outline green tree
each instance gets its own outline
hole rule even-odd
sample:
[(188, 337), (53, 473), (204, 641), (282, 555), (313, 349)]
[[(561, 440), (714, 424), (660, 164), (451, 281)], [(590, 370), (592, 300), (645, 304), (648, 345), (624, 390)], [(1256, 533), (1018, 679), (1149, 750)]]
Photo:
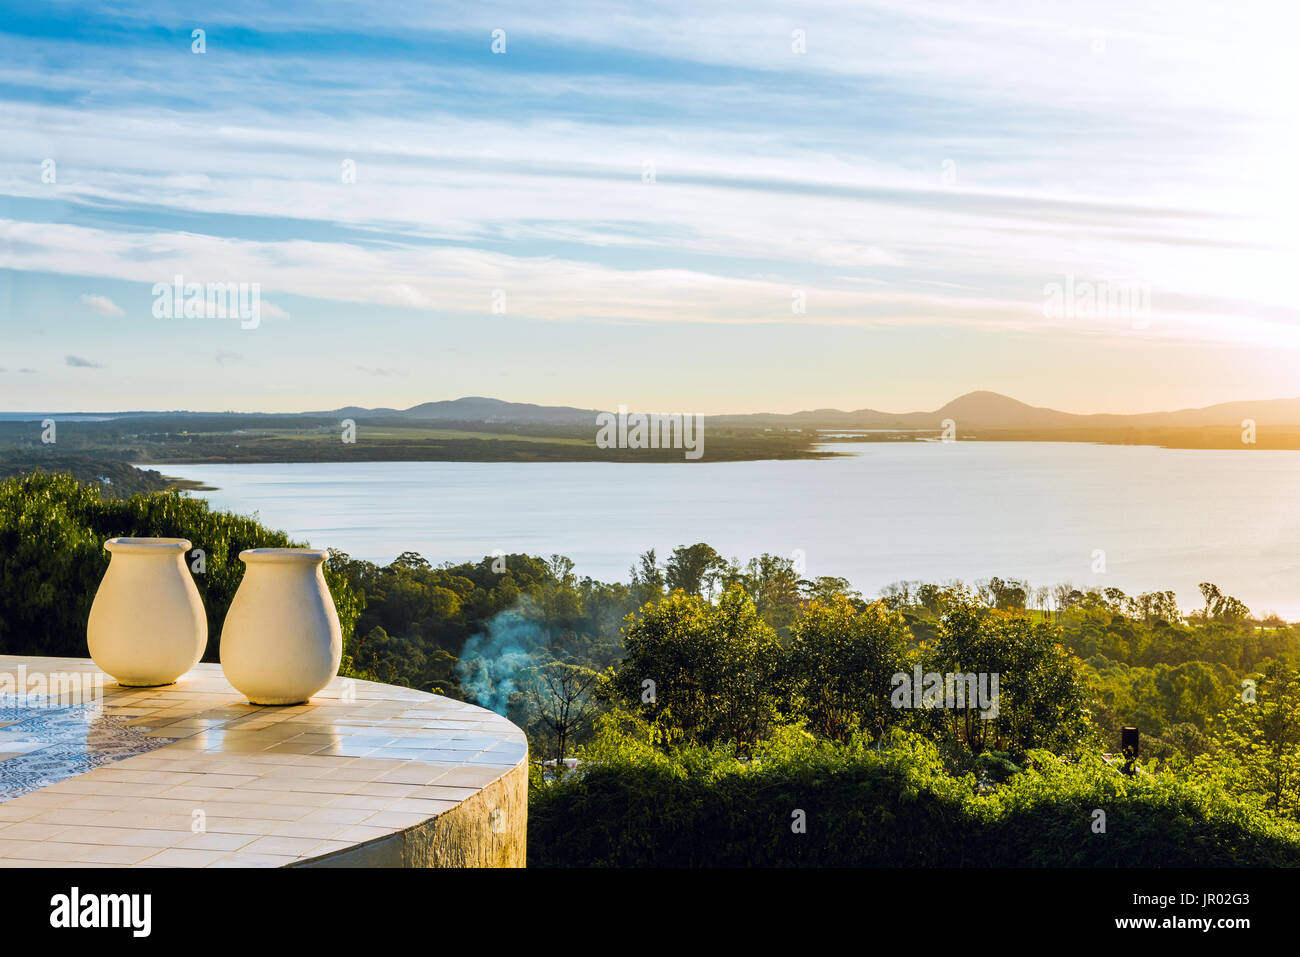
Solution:
[(1049, 748), (1059, 752), (1069, 750), (1083, 742), (1089, 728), (1086, 711), (1087, 689), (1080, 662), (1057, 642), (1058, 631), (1045, 621), (1034, 622), (1024, 611), (998, 611), (971, 600), (953, 601), (943, 617), (939, 640), (926, 659), (927, 668), (943, 674), (972, 673), (998, 677), (996, 716), (968, 700), (945, 714), (952, 735), (976, 754), (989, 746), (1018, 755), (1035, 748)]
[(890, 703), (893, 675), (905, 669), (904, 658), (908, 636), (902, 613), (890, 610), (881, 602), (872, 603), (859, 612), (848, 599), (840, 595), (827, 602), (813, 602), (793, 627), (787, 657), (787, 677), (796, 707), (807, 715), (809, 728), (832, 739), (845, 740), (853, 733), (861, 730), (878, 737), (898, 716)]
[(738, 584), (749, 594), (761, 616), (783, 636), (799, 614), (801, 600), (800, 581), (795, 570), (793, 559), (766, 553), (751, 560), (741, 569), (734, 569), (726, 577), (726, 584)]
[(688, 594), (700, 596), (707, 595), (712, 589), (719, 576), (726, 570), (727, 563), (712, 547), (704, 543), (698, 543), (694, 545), (675, 548), (667, 561), (665, 573), (665, 585), (669, 591), (682, 590)]
[(419, 645), (407, 639), (390, 637), (381, 626), (376, 626), (356, 643), (352, 656), (354, 668), (382, 682), (410, 686), (412, 682), (411, 677), (421, 672), (426, 664), (425, 656)]
[(526, 693), (542, 723), (548, 728), (553, 742), (552, 753), (557, 763), (557, 773), (574, 740), (591, 727), (592, 721), (600, 709), (594, 693), (600, 676), (595, 670), (569, 662), (552, 660), (529, 668), (523, 677)]
[(820, 576), (811, 580), (801, 580), (799, 584), (804, 600), (811, 601), (830, 602), (841, 596), (855, 602), (860, 602), (862, 597), (860, 591), (853, 589), (849, 580), (842, 577), (832, 576)]
[(1022, 582), (1013, 579), (1005, 580), (995, 576), (987, 584), (982, 590), (986, 597), (986, 601), (992, 606), (1001, 610), (1020, 609), (1025, 608), (1028, 594), (1028, 586)]
[(611, 674), (607, 692), (623, 705), (660, 724), (670, 734), (687, 741), (706, 743), (731, 741), (750, 746), (768, 731), (778, 718), (777, 678), (782, 653), (774, 632), (758, 615), (753, 602), (740, 587), (734, 586), (723, 592), (716, 605), (680, 589), (628, 619), (624, 631), (625, 658)]
[(638, 562), (630, 571), (631, 584), (642, 604), (656, 600), (662, 596), (665, 584), (664, 571), (657, 565), (657, 557), (654, 549), (649, 549), (638, 558)]
[(1232, 707), (1220, 716), (1221, 728), (1215, 736), (1221, 768), (1231, 772), (1224, 778), (1235, 791), (1261, 795), (1267, 808), (1290, 818), (1300, 818), (1300, 677), (1295, 670), (1275, 662), (1264, 672), (1254, 695), (1243, 693)]

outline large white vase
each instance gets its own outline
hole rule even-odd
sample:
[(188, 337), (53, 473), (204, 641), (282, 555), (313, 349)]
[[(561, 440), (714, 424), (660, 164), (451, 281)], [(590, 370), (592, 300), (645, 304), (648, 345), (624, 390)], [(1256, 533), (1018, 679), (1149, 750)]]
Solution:
[(192, 544), (184, 539), (155, 538), (113, 538), (103, 545), (111, 555), (109, 567), (94, 598), (87, 626), (87, 648), (96, 665), (124, 686), (154, 686), (170, 684), (198, 663), (206, 646), (208, 631), (203, 603), (184, 559)]
[(227, 614), (220, 642), (220, 660), (227, 679), (255, 705), (287, 705), (303, 703), (327, 685), (338, 672), (342, 651), (341, 629), (335, 605), (324, 578), (323, 564), (330, 554), (325, 550), (260, 548), (242, 551), (238, 557), (246, 564), (245, 574)]

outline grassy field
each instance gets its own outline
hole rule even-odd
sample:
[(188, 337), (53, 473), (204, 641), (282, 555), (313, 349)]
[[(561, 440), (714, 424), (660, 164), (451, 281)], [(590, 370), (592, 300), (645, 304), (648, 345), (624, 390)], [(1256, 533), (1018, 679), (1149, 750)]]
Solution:
[[(381, 441), (470, 440), (535, 442), (540, 444), (582, 446), (592, 444), (590, 439), (520, 435), (490, 432), (414, 427), (409, 428), (388, 426), (359, 426), (358, 435), (369, 441)], [(317, 441), (324, 437), (337, 440), (338, 429), (294, 430), (269, 430), (249, 429), (242, 432), (252, 436), (299, 441)]]
[[(231, 414), (153, 413), (105, 421), (60, 421), (56, 444), (43, 442), (38, 422), (0, 422), (0, 464), (54, 463), (65, 456), (79, 457), (76, 467), (85, 481), (94, 477), (91, 461), (162, 464), (426, 461), (497, 462), (712, 462), (830, 458), (838, 453), (824, 451), (821, 443), (936, 441), (935, 433), (916, 430), (882, 431), (856, 436), (823, 436), (815, 429), (783, 429), (706, 423), (702, 457), (688, 459), (684, 449), (598, 448), (593, 426), (467, 422), (413, 423), (381, 417), (356, 419), (355, 442), (344, 442), (341, 422), (331, 417), (259, 416)], [(1223, 427), (1186, 429), (1075, 429), (1051, 431), (959, 430), (959, 441), (1076, 442), (1160, 446), (1168, 448), (1241, 450), (1300, 449), (1300, 427), (1261, 428), (1252, 442), (1243, 442), (1241, 429)]]
[(32, 422), (0, 422), (0, 463), (7, 459), (53, 462), (65, 456), (154, 464), (429, 461), (672, 462), (831, 458), (832, 453), (818, 450), (815, 432), (738, 428), (706, 429), (701, 457), (688, 459), (684, 448), (640, 449), (597, 447), (594, 427), (551, 425), (486, 425), (482, 423), (408, 424), (385, 419), (355, 421), (355, 441), (345, 443), (340, 421), (322, 418), (210, 416), (175, 413), (90, 422), (70, 420), (59, 425), (56, 443), (46, 444)]

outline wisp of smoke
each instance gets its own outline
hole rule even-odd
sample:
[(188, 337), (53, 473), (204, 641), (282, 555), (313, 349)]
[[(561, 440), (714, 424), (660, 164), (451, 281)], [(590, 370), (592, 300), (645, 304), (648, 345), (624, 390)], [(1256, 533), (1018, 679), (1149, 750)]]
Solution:
[(466, 642), (457, 666), (462, 688), (468, 699), (499, 714), (506, 715), (511, 693), (523, 689), (523, 672), (536, 663), (536, 653), (548, 646), (548, 635), (543, 627), (525, 616), (521, 604), (499, 613), (485, 623), (486, 632), (473, 634)]

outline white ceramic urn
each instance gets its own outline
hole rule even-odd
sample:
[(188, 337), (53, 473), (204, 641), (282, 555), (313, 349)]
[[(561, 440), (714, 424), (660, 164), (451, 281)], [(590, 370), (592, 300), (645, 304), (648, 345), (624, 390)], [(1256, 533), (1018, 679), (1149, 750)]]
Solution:
[(192, 544), (184, 539), (123, 537), (108, 540), (104, 546), (112, 558), (94, 599), (87, 624), (87, 642), (90, 655), (98, 667), (125, 686), (155, 686), (173, 683), (199, 661), (205, 649), (208, 635), (207, 620), (202, 600), (184, 559)]
[(330, 554), (325, 550), (260, 548), (242, 551), (239, 556), (247, 568), (227, 615), (220, 640), (220, 662), (227, 678), (254, 705), (288, 705), (304, 703), (337, 675), (342, 653), (342, 636), (337, 612), (324, 577), (323, 564)]

